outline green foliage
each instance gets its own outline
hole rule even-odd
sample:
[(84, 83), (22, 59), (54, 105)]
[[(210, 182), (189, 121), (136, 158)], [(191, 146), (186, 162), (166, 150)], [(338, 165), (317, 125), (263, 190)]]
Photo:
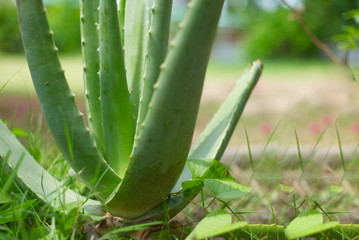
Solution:
[(359, 9), (355, 9), (344, 13), (344, 18), (347, 20), (352, 20), (352, 24), (350, 25), (346, 25), (344, 28), (345, 32), (344, 33), (333, 36), (333, 40), (337, 42), (338, 42), (339, 49), (340, 48), (347, 51), (350, 50), (356, 50), (359, 39)]
[[(258, 57), (262, 58), (277, 57), (283, 58), (296, 57), (318, 57), (322, 53), (314, 45), (295, 19), (290, 10), (285, 8), (279, 4), (280, 0), (272, 1), (277, 7), (272, 10), (268, 10), (261, 7), (254, 1), (248, 1), (245, 7), (231, 7), (230, 10), (238, 19), (238, 25), (244, 33), (243, 38), (245, 53), (249, 58)], [(339, 34), (343, 31), (343, 26), (352, 24), (352, 20), (343, 18), (341, 14), (359, 7), (359, 2), (350, 0), (337, 1), (333, 0), (319, 0), (315, 1), (309, 0), (302, 0), (303, 9), (297, 9), (303, 14), (304, 22), (317, 38), (329, 45), (333, 45), (332, 36)]]
[(279, 57), (283, 58), (300, 57), (306, 57), (317, 54), (317, 49), (311, 42), (296, 21), (291, 21), (288, 19), (289, 15), (289, 11), (283, 8), (278, 8), (278, 10), (274, 12), (263, 12), (263, 10), (257, 10), (261, 12), (246, 29), (246, 34), (244, 37), (244, 48), (246, 49), (246, 53), (251, 59), (255, 56), (259, 56), (262, 58)]

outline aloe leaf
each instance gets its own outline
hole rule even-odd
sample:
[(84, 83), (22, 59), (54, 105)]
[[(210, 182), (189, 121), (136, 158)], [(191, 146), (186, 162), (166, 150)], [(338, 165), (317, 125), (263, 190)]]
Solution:
[[(198, 110), (203, 83), (207, 65), (219, 18), (223, 4), (223, 0), (214, 1), (210, 0), (196, 0), (191, 2), (190, 6), (182, 27), (175, 39), (164, 63), (161, 68), (161, 72), (144, 122), (141, 126), (140, 136), (136, 136), (132, 157), (123, 181), (114, 197), (106, 205), (120, 216), (127, 218), (136, 218), (146, 213), (164, 201), (176, 182), (184, 166), (190, 146)], [(158, 186), (154, 190), (153, 186)]]
[(125, 29), (125, 12), (126, 0), (119, 0), (119, 21), (120, 27), (121, 43), (123, 47), (124, 45), (124, 39), (125, 33), (124, 35)]
[(331, 222), (323, 223), (323, 216), (317, 211), (313, 209), (304, 212), (299, 215), (287, 226), (285, 230), (285, 234), (288, 239), (294, 239), (302, 237), (309, 236), (313, 234), (319, 233), (323, 231), (328, 230), (335, 227), (340, 223), (335, 221)]
[[(143, 84), (142, 94), (141, 94), (139, 110), (137, 122), (137, 129), (140, 129), (140, 126), (143, 122), (147, 113), (149, 103), (151, 99), (153, 91), (153, 87), (157, 80), (160, 72), (160, 66), (164, 61), (167, 53), (170, 25), (172, 5), (173, 0), (155, 0), (151, 9), (151, 23), (150, 28), (148, 34), (148, 42), (147, 51), (145, 55), (145, 64)], [(136, 133), (137, 136), (140, 133)]]
[[(82, 203), (85, 210), (89, 213), (98, 215), (104, 212), (101, 209), (101, 204), (97, 201), (85, 198), (86, 197), (80, 195), (63, 185), (47, 172), (43, 167), (38, 164), (6, 126), (5, 124), (0, 121), (0, 161), (4, 161), (14, 171), (16, 171), (17, 178), (42, 200), (58, 210), (66, 210), (66, 206), (73, 206), (73, 204), (78, 204)], [(1, 156), (7, 156), (2, 160)]]
[(128, 164), (132, 148), (135, 131), (135, 122), (133, 116), (133, 107), (131, 102), (126, 79), (126, 73), (122, 46), (121, 41), (120, 30), (116, 0), (100, 1), (99, 15), (100, 14), (99, 20), (100, 46), (99, 50), (100, 60), (100, 66), (101, 104), (105, 143), (107, 156), (107, 161), (112, 168), (121, 176), (123, 176)]
[[(247, 102), (251, 93), (259, 79), (262, 69), (262, 64), (259, 60), (252, 63), (244, 72), (236, 84), (236, 85), (230, 94), (203, 131), (191, 149), (188, 159), (215, 159), (220, 160), (225, 150), (237, 124)], [(182, 181), (188, 180), (192, 178), (192, 175), (189, 168), (185, 167), (174, 189), (178, 191), (178, 187)]]
[(191, 149), (189, 158), (212, 158), (220, 160), (226, 148), (246, 104), (250, 95), (256, 84), (261, 74), (262, 64), (259, 60), (252, 63), (251, 67), (247, 68), (228, 97), (206, 127)]
[(81, 14), (81, 33), (82, 39), (81, 39), (83, 62), (83, 74), (84, 78), (85, 100), (89, 127), (95, 143), (98, 149), (104, 158), (106, 158), (104, 143), (104, 138), (103, 134), (101, 110), (100, 93), (99, 63), (99, 55), (98, 50), (99, 46), (98, 27), (98, 14), (99, 0), (81, 0), (80, 4)]
[(128, 86), (131, 93), (131, 100), (134, 106), (134, 115), (137, 117), (139, 105), (140, 95), (141, 94), (144, 65), (145, 54), (147, 45), (148, 21), (148, 17), (147, 0), (132, 0), (130, 1), (126, 1), (125, 12), (125, 20), (124, 24), (125, 28), (124, 33), (125, 55), (125, 59), (126, 65)]
[(104, 199), (108, 197), (118, 185), (122, 179), (109, 167), (100, 155), (93, 143), (88, 130), (85, 125), (82, 116), (77, 107), (73, 95), (70, 90), (57, 55), (57, 50), (53, 42), (52, 33), (49, 28), (42, 0), (27, 1), (21, 0), (16, 1), (20, 27), (25, 51), (32, 78), (39, 101), (47, 123), (56, 142), (62, 153), (70, 165), (90, 188), (94, 189), (100, 199)]
[[(213, 159), (217, 157), (220, 158), (220, 154), (227, 145), (228, 141), (231, 136), (248, 99), (250, 94), (259, 78), (262, 70), (262, 64), (258, 61), (252, 63), (250, 67), (243, 74), (230, 94), (227, 99), (222, 105), (204, 131), (199, 137), (198, 141), (202, 139), (202, 141), (196, 143), (196, 148), (192, 148), (188, 160), (190, 161), (194, 159), (202, 159), (201, 161), (207, 160), (207, 165), (202, 165), (203, 169), (197, 171), (205, 173), (206, 166), (210, 165), (211, 158)], [(201, 189), (200, 187), (192, 189), (190, 192), (186, 192), (178, 197), (173, 196), (166, 201), (167, 210), (172, 218), (175, 215), (191, 202)], [(191, 171), (187, 165), (186, 165), (176, 185), (171, 192), (176, 192), (180, 191), (182, 182), (190, 180), (193, 178)], [(162, 207), (159, 207), (140, 218), (143, 219), (148, 218), (161, 219), (163, 216)], [(220, 113), (228, 112), (230, 110), (234, 111), (231, 115), (229, 114), (221, 115)], [(204, 139), (208, 139), (209, 142), (205, 142)]]

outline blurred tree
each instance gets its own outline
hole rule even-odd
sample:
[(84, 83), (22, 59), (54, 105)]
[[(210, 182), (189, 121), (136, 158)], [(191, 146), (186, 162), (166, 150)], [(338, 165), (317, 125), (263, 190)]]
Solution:
[[(280, 0), (272, 0), (270, 7), (262, 1), (256, 0), (249, 0), (245, 7), (237, 8), (229, 8), (237, 17), (238, 23), (243, 32), (242, 43), (248, 57), (252, 58), (287, 57), (316, 57), (322, 54), (320, 50), (315, 46), (304, 32), (300, 25), (294, 18), (291, 11), (280, 4)], [(305, 22), (314, 35), (330, 46), (334, 46), (332, 36), (342, 32), (344, 25), (349, 23), (342, 16), (343, 13), (359, 7), (359, 0), (304, 0), (300, 1), (295, 1), (297, 6), (302, 6), (298, 11), (301, 11)]]

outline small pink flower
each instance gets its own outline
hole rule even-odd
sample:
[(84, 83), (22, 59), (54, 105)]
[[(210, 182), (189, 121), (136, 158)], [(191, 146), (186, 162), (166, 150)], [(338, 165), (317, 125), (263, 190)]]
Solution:
[(359, 123), (353, 123), (351, 127), (353, 133), (358, 134), (359, 134)]
[(325, 127), (327, 127), (333, 123), (333, 117), (329, 115), (324, 115), (321, 120)]
[(261, 124), (260, 127), (260, 131), (264, 134), (268, 134), (272, 132), (273, 128), (271, 124), (266, 122), (265, 122)]
[(321, 127), (319, 123), (311, 123), (309, 127), (309, 131), (313, 134), (319, 134), (321, 131)]

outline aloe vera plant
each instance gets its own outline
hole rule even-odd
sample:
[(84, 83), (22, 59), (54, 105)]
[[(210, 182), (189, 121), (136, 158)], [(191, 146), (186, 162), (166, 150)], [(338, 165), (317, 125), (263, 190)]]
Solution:
[[(258, 61), (252, 63), (194, 145), (191, 145), (206, 70), (224, 0), (191, 0), (186, 15), (174, 39), (169, 44), (169, 34), (172, 0), (154, 0), (151, 9), (147, 0), (117, 0), (81, 0), (81, 16), (83, 67), (88, 126), (84, 122), (69, 88), (54, 45), (42, 0), (16, 0), (18, 16), (25, 51), (32, 78), (43, 113), (55, 141), (68, 163), (99, 201), (90, 200), (64, 187), (35, 162), (2, 122), (0, 126), (0, 157), (13, 169), (17, 169), (17, 176), (41, 199), (62, 210), (76, 201), (82, 201), (85, 211), (95, 214), (101, 214), (103, 209), (114, 215), (136, 220), (169, 218), (177, 214), (197, 195), (203, 185), (203, 180), (210, 178), (226, 178), (226, 173), (214, 174), (213, 168), (223, 168), (218, 161), (222, 156), (251, 92), (260, 76), (262, 64)], [(198, 184), (190, 185), (182, 184), (192, 179), (200, 179)]]

